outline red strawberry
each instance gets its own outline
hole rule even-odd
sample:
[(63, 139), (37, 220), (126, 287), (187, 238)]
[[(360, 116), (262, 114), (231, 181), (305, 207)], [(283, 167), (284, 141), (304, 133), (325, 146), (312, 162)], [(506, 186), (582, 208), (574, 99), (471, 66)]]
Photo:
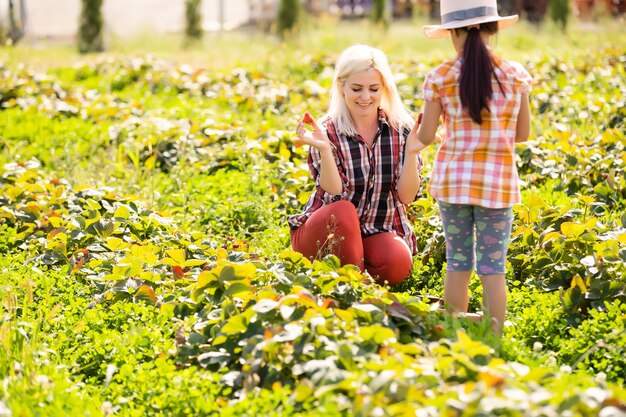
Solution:
[(314, 123), (314, 119), (313, 118), (310, 114), (311, 113), (305, 112), (303, 119), (303, 122), (306, 124), (312, 125)]

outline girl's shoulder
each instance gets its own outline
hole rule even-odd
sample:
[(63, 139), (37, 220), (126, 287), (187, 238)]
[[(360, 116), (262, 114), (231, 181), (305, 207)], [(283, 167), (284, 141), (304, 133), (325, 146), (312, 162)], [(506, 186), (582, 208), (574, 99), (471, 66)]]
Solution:
[(453, 59), (445, 61), (433, 69), (426, 75), (424, 83), (424, 88), (437, 88), (450, 83), (456, 82), (460, 73), (461, 63), (459, 59)]
[(456, 58), (458, 59), (453, 59), (447, 60), (440, 64), (429, 72), (428, 76), (441, 76), (447, 74), (451, 72), (460, 72), (460, 63), (461, 65), (460, 59)]
[(519, 62), (508, 60), (498, 57), (498, 61), (496, 62), (498, 66), (502, 71), (519, 79), (531, 79), (530, 75), (526, 68), (521, 64)]

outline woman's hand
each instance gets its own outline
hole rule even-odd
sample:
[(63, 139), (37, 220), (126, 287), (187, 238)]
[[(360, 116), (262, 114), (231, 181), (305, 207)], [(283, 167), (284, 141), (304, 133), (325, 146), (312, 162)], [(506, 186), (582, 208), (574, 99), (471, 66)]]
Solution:
[(420, 152), (428, 145), (423, 144), (418, 138), (418, 131), (421, 124), (422, 118), (422, 113), (420, 113), (417, 120), (414, 125), (407, 139), (405, 150), (406, 153), (412, 154), (416, 154)]
[[(298, 124), (296, 131), (300, 144), (306, 144), (315, 148), (322, 153), (330, 151), (332, 146), (327, 136), (307, 111)], [(304, 125), (310, 125), (313, 130), (308, 130)]]

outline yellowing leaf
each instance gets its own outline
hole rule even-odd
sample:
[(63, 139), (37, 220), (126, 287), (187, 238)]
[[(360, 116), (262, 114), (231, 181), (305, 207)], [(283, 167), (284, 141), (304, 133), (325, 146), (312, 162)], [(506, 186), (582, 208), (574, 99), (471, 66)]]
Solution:
[(583, 280), (580, 276), (581, 275), (576, 274), (573, 278), (571, 283), (571, 287), (578, 287), (583, 293), (587, 292), (587, 288)]
[(283, 159), (284, 159), (288, 160), (290, 158), (291, 154), (285, 143), (286, 142), (281, 142), (279, 149), (279, 156)]
[(307, 202), (310, 196), (308, 193), (300, 193), (298, 197), (298, 201), (303, 205)]
[(243, 314), (238, 314), (229, 318), (228, 320), (221, 329), (221, 332), (226, 335), (233, 335), (238, 333), (242, 333), (246, 331), (248, 326), (247, 319)]
[(129, 244), (123, 241), (122, 239), (114, 237), (108, 237), (106, 240), (106, 246), (112, 251), (118, 251), (129, 247)]
[(392, 343), (396, 341), (396, 335), (394, 331), (387, 327), (385, 327), (379, 324), (368, 326), (364, 326), (359, 329), (359, 336), (365, 341), (373, 341), (378, 344), (382, 344), (386, 342), (390, 342)]
[(206, 263), (206, 260), (194, 259), (190, 259), (184, 261), (182, 266), (187, 267), (192, 267), (202, 265)]
[(562, 234), (558, 232), (551, 232), (547, 234), (546, 234), (543, 239), (542, 244), (556, 240), (560, 240), (562, 236)]
[[(616, 240), (606, 240), (608, 241), (599, 242), (594, 245), (594, 251), (599, 254), (601, 258), (615, 259), (619, 259), (619, 242)], [(626, 236), (625, 234), (621, 236)]]
[(141, 285), (134, 294), (133, 298), (138, 301), (143, 301), (151, 305), (155, 305), (157, 301), (157, 296), (154, 290), (150, 287), (146, 285)]
[(204, 287), (210, 283), (210, 282), (215, 281), (217, 280), (217, 276), (211, 271), (202, 271), (198, 276), (197, 280), (197, 284), (200, 288)]
[(130, 208), (126, 205), (120, 205), (115, 211), (113, 216), (116, 217), (120, 218), (127, 219), (129, 218), (131, 213)]
[(485, 383), (489, 388), (498, 387), (504, 384), (505, 380), (504, 376), (494, 374), (494, 373), (487, 371), (479, 373), (479, 380)]
[(224, 248), (220, 247), (221, 248), (218, 248), (216, 252), (216, 256), (218, 260), (225, 259), (227, 259), (228, 255), (227, 252)]
[(335, 309), (334, 312), (340, 319), (342, 319), (343, 323), (352, 323), (354, 319), (354, 315), (351, 311), (340, 309)]
[(151, 245), (147, 246), (135, 245), (131, 245), (131, 254), (136, 257), (143, 258), (144, 262), (148, 265), (154, 265), (158, 260), (158, 256), (154, 251), (158, 249)]
[(598, 220), (596, 217), (592, 217), (588, 219), (584, 224), (586, 230), (589, 230), (593, 229), (596, 225), (598, 221)]
[(581, 234), (585, 232), (585, 226), (577, 223), (571, 222), (565, 222), (561, 224), (561, 230), (563, 234), (567, 237), (573, 237), (578, 238)]
[(163, 262), (169, 265), (174, 266), (183, 266), (186, 258), (184, 249), (172, 249), (170, 250), (166, 250), (166, 254), (170, 257), (163, 260)]
[(146, 159), (144, 163), (145, 167), (147, 170), (151, 170), (155, 168), (156, 162), (156, 155), (153, 154), (153, 155)]
[(63, 219), (59, 217), (49, 217), (48, 220), (50, 223), (54, 228), (58, 228), (62, 225), (63, 221)]

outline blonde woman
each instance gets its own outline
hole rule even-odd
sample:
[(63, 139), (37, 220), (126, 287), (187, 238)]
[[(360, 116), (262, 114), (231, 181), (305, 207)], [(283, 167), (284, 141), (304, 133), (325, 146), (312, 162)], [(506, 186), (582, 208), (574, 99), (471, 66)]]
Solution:
[(295, 129), (301, 141), (310, 146), (308, 162), (316, 187), (301, 213), (289, 217), (292, 247), (312, 260), (330, 253), (337, 255), (343, 264), (353, 264), (366, 271), (381, 284), (398, 284), (409, 276), (412, 265), (412, 255), (416, 253), (416, 238), (406, 215), (406, 205), (414, 201), (420, 194), (422, 161), (419, 152), (406, 152), (407, 148), (418, 148), (406, 143), (410, 133), (416, 142), (417, 125), (401, 102), (387, 58), (381, 50), (364, 45), (355, 45), (345, 50), (339, 58), (335, 69), (328, 112), (318, 121), (313, 120), (307, 112)]

